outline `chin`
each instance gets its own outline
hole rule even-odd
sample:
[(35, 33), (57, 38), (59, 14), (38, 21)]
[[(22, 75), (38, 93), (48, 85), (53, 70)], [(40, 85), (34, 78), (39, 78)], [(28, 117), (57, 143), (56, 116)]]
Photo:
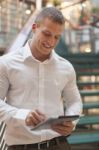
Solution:
[(42, 54), (49, 55), (50, 54), (52, 50), (48, 49), (50, 50), (47, 49), (47, 50), (42, 51)]

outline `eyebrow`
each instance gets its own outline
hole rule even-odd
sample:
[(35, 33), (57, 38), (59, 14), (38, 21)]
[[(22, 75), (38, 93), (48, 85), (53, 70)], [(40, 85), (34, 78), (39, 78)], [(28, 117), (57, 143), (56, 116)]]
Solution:
[[(42, 30), (42, 32), (49, 33), (47, 34), (53, 35), (53, 33), (47, 30)], [(60, 34), (58, 34), (53, 36), (57, 36), (60, 37), (62, 35)]]

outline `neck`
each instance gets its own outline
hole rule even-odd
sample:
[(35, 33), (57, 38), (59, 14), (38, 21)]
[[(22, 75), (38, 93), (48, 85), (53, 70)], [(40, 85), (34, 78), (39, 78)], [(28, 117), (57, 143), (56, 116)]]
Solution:
[(49, 59), (50, 55), (41, 55), (40, 53), (36, 52), (36, 49), (32, 51), (32, 55), (38, 60), (42, 62), (48, 59)]

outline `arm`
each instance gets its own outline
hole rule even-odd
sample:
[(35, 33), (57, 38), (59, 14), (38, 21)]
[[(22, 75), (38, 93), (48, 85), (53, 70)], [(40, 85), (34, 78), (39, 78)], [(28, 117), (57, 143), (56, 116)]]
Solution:
[(45, 118), (45, 116), (37, 110), (30, 110), (21, 108), (21, 109), (15, 107), (8, 104), (6, 103), (10, 103), (5, 100), (5, 99), (8, 93), (9, 93), (10, 85), (11, 84), (9, 80), (8, 69), (6, 64), (2, 59), (1, 57), (0, 62), (0, 122), (2, 122), (2, 121), (6, 123), (9, 122), (13, 121), (16, 123), (13, 125), (17, 126), (21, 125), (20, 124), (29, 126), (33, 125), (31, 126), (35, 125), (41, 121)]
[[(80, 116), (82, 112), (82, 102), (81, 98), (76, 82), (76, 74), (74, 68), (71, 66), (69, 78), (68, 82), (64, 88), (63, 93), (63, 99), (65, 103), (64, 104), (66, 109), (65, 114), (66, 115), (78, 115)], [(74, 126), (73, 130), (74, 130), (78, 121), (78, 120), (74, 121), (73, 122)]]
[(13, 107), (12, 107), (5, 102), (5, 98), (8, 91), (9, 85), (9, 81), (6, 73), (4, 64), (1, 62), (0, 63), (0, 123), (1, 121), (5, 121), (5, 122), (10, 119), (11, 116), (14, 115), (17, 109)]
[(82, 109), (82, 103), (80, 94), (76, 83), (76, 78), (75, 69), (74, 71), (73, 67), (71, 67), (70, 75), (69, 76), (68, 82), (64, 88), (63, 91), (63, 99), (65, 102), (66, 111), (65, 114), (68, 115), (81, 115)]
[[(70, 68), (70, 73), (68, 77), (68, 82), (65, 86), (63, 90), (62, 97), (63, 95), (63, 100), (65, 101), (66, 109), (65, 115), (81, 115), (82, 109), (82, 104), (81, 99), (76, 83), (76, 75), (74, 70), (73, 67), (69, 66)], [(73, 121), (74, 122), (70, 121), (68, 122), (64, 122), (63, 124), (59, 124), (52, 126), (52, 129), (62, 135), (70, 135), (75, 127), (75, 126), (77, 122), (76, 120), (75, 122)]]

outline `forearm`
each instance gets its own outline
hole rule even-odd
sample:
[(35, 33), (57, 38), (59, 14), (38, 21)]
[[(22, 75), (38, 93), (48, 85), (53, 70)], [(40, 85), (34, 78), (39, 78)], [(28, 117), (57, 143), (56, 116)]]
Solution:
[(19, 109), (6, 103), (2, 100), (0, 98), (0, 122), (2, 122), (2, 121), (6, 123), (11, 120), (16, 120), (20, 125), (20, 123), (25, 125), (25, 119), (30, 110), (24, 109)]
[[(66, 110), (65, 115), (79, 115), (80, 116), (82, 112), (82, 104), (81, 97), (79, 93), (78, 89), (74, 89), (74, 92), (72, 88), (72, 94), (69, 94), (66, 99), (68, 99), (66, 102)], [(73, 121), (74, 127), (75, 130), (76, 125), (79, 120), (78, 118), (77, 120)]]

